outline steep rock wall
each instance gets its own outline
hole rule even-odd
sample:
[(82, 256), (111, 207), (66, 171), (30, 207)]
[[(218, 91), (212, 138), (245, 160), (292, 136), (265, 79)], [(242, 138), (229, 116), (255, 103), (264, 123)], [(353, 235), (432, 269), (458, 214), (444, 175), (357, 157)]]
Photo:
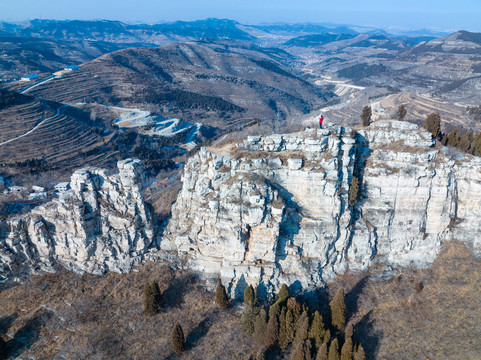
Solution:
[[(454, 239), (466, 242), (478, 253), (481, 249), (481, 243), (478, 237), (480, 228), (481, 180), (481, 158), (452, 154), (446, 148), (436, 149), (430, 134), (413, 124), (395, 121), (380, 121), (356, 132), (343, 128), (328, 130), (311, 130), (296, 134), (249, 138), (230, 155), (220, 155), (203, 149), (186, 164), (183, 179), (184, 185), (172, 210), (172, 217), (160, 243), (161, 249), (177, 251), (193, 269), (213, 277), (221, 277), (228, 283), (231, 293), (240, 295), (247, 283), (259, 284), (262, 290), (270, 291), (278, 288), (283, 282), (305, 288), (319, 285), (350, 269), (365, 270), (376, 261), (396, 266), (425, 266), (433, 261), (444, 241)], [(349, 188), (354, 176), (360, 180), (360, 194), (353, 205), (349, 205)]]
[(40, 270), (53, 271), (58, 265), (79, 272), (101, 273), (108, 270), (123, 272), (130, 270), (131, 266), (141, 260), (143, 254), (151, 245), (153, 237), (153, 222), (151, 212), (144, 202), (143, 192), (144, 172), (140, 161), (128, 159), (118, 162), (119, 174), (109, 175), (105, 169), (87, 168), (77, 170), (71, 177), (70, 190), (61, 193), (58, 198), (34, 209), (26, 215), (8, 220), (0, 223), (0, 273), (5, 276), (31, 273)]

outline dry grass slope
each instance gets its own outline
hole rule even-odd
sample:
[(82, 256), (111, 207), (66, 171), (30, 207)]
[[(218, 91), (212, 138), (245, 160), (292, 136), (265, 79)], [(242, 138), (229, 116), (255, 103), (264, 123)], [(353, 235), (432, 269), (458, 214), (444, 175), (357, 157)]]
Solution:
[[(179, 270), (175, 271), (163, 263), (146, 263), (130, 274), (124, 275), (110, 273), (103, 277), (91, 275), (81, 276), (64, 271), (43, 276), (32, 276), (26, 283), (4, 288), (0, 295), (0, 330), (9, 345), (10, 355), (25, 358), (51, 359), (57, 356), (72, 359), (242, 359), (257, 351), (252, 339), (240, 330), (240, 310), (234, 307), (221, 312), (215, 304), (213, 293), (206, 291), (203, 284), (190, 274)], [(346, 274), (328, 286), (332, 296), (341, 285), (345, 288), (348, 320), (355, 325), (355, 342), (361, 341), (366, 350), (368, 359), (472, 360), (481, 358), (481, 346), (479, 342), (481, 331), (479, 299), (481, 295), (481, 261), (462, 245), (453, 242), (447, 246), (431, 268), (423, 270), (404, 270), (392, 279), (380, 279), (378, 268), (366, 274)], [(164, 295), (163, 312), (153, 317), (143, 315), (142, 308), (142, 289), (145, 282), (157, 280)], [(170, 333), (176, 321), (181, 322), (187, 341), (187, 351), (178, 357), (171, 352)], [(288, 358), (288, 352), (282, 355), (278, 353), (272, 355), (279, 359)], [(325, 297), (323, 305), (328, 305)]]

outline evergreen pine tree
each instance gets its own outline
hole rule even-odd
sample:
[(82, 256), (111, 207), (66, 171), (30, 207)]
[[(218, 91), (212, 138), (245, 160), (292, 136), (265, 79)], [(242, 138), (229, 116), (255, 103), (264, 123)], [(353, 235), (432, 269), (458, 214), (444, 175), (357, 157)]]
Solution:
[(439, 113), (431, 113), (426, 119), (424, 127), (431, 133), (434, 138), (437, 138), (440, 134), (440, 123), (441, 119)]
[(296, 333), (294, 341), (294, 344), (303, 343), (308, 338), (309, 324), (309, 317), (307, 312), (303, 312), (300, 316), (297, 322), (296, 327)]
[(323, 343), (319, 349), (316, 358), (316, 360), (328, 360), (328, 356), (327, 343)]
[(360, 116), (362, 121), (362, 125), (365, 126), (369, 126), (369, 125), (371, 121), (372, 111), (371, 107), (366, 105), (364, 107)]
[(228, 299), (225, 288), (222, 284), (220, 280), (219, 279), (217, 286), (215, 294), (215, 301), (219, 308), (223, 310), (227, 308), (228, 303)]
[(265, 309), (262, 308), (256, 318), (254, 325), (254, 340), (260, 345), (264, 344), (266, 335), (267, 327), (267, 315)]
[(161, 296), (159, 287), (156, 282), (145, 284), (143, 292), (143, 305), (144, 313), (151, 316), (155, 315), (160, 312), (161, 308)]
[(340, 288), (336, 293), (333, 299), (330, 303), (331, 313), (332, 325), (340, 331), (344, 326), (346, 321), (345, 316), (346, 308), (344, 299), (345, 297), (343, 288)]
[(353, 359), (356, 360), (366, 360), (366, 357), (365, 352), (361, 344), (360, 343), (354, 355)]
[(354, 335), (354, 329), (352, 323), (349, 323), (346, 328), (345, 331), (345, 336), (346, 340), (348, 338), (352, 338)]
[(331, 338), (331, 334), (329, 329), (328, 329), (325, 334), (324, 337), (324, 338), (323, 342), (327, 344), (330, 342)]
[(352, 338), (346, 336), (346, 338), (341, 350), (341, 360), (352, 360), (353, 358), (353, 345)]
[(308, 339), (307, 338), (304, 342), (304, 348), (305, 360), (312, 360), (311, 352), (312, 350), (312, 344), (310, 340)]
[(277, 343), (278, 342), (279, 332), (279, 327), (278, 318), (276, 317), (271, 317), (267, 325), (267, 329), (265, 339), (265, 346), (269, 349), (273, 348)]
[(278, 303), (277, 302), (270, 306), (269, 311), (269, 318), (280, 315), (280, 307)]
[(295, 335), (295, 326), (294, 317), (291, 310), (288, 309), (286, 313), (286, 332), (287, 344), (291, 343), (294, 339)]
[(185, 341), (183, 331), (179, 323), (177, 321), (175, 325), (173, 328), (171, 335), (171, 342), (173, 351), (177, 354), (183, 353), (184, 349), (184, 345)]
[(318, 348), (322, 345), (324, 337), (324, 336), (326, 332), (322, 317), (318, 311), (314, 312), (314, 316), (310, 329), (309, 333), (309, 337), (315, 346)]
[(252, 285), (248, 285), (244, 291), (244, 305), (247, 306), (251, 306), (256, 305), (256, 302), (255, 293)]
[(332, 341), (329, 349), (328, 360), (340, 360), (339, 353), (339, 347), (338, 340), (337, 338)]
[(286, 299), (288, 299), (290, 295), (289, 290), (286, 284), (283, 284), (278, 294), (278, 298), (277, 303), (280, 303), (278, 304), (282, 305), (285, 303)]
[(310, 360), (312, 359), (311, 354), (311, 348), (312, 346), (310, 340), (306, 340), (306, 341), (301, 342), (296, 345), (295, 346), (291, 354), (291, 360)]
[(281, 312), (280, 316), (279, 317), (279, 341), (278, 339), (279, 346), (282, 350), (286, 349), (289, 343), (287, 334), (286, 321), (286, 317), (287, 309), (284, 307)]
[(294, 323), (296, 323), (301, 313), (301, 306), (297, 301), (295, 298), (291, 297), (287, 299), (287, 307), (292, 313), (294, 321)]
[(404, 120), (404, 119), (407, 114), (407, 110), (404, 104), (401, 104), (398, 108), (396, 116), (397, 115), (398, 120)]
[(258, 308), (252, 305), (247, 305), (244, 310), (244, 312), (241, 318), (241, 325), (243, 332), (251, 336), (254, 332), (254, 326), (257, 314), (258, 314)]

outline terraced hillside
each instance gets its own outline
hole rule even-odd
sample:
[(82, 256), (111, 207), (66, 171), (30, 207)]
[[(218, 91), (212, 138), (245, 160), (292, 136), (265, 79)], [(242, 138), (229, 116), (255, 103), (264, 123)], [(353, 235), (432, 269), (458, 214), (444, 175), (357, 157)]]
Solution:
[[(44, 171), (54, 169), (60, 169), (64, 171), (81, 166), (87, 163), (94, 165), (101, 165), (108, 164), (114, 152), (107, 144), (111, 136), (101, 136), (99, 131), (95, 129), (81, 113), (59, 104), (38, 101), (31, 98), (29, 102), (10, 106), (0, 111), (0, 162), (4, 167), (3, 172), (10, 168), (14, 171)], [(33, 170), (27, 161), (39, 160), (42, 164), (35, 164)]]
[(335, 97), (328, 89), (311, 84), (289, 72), (280, 62), (280, 58), (289, 59), (288, 54), (279, 50), (275, 51), (251, 49), (237, 45), (204, 43), (173, 44), (157, 48), (135, 48), (123, 50), (102, 56), (83, 65), (80, 69), (69, 74), (62, 78), (41, 85), (32, 90), (29, 94), (62, 103), (93, 102), (111, 105), (146, 107), (171, 116), (180, 117), (187, 121), (198, 121), (225, 128), (257, 118), (262, 120), (275, 118), (278, 111), (284, 116), (304, 114)]

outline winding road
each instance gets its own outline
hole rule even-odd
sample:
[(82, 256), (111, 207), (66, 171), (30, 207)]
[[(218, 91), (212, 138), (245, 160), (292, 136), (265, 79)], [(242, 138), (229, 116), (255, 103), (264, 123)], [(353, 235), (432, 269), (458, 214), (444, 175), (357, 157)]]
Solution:
[(17, 140), (30, 134), (36, 130), (38, 128), (45, 122), (54, 118), (60, 114), (60, 110), (65, 107), (69, 106), (71, 106), (66, 104), (57, 109), (57, 110), (56, 114), (43, 120), (33, 128), (27, 132), (19, 136), (0, 143), (0, 146), (11, 142)]

